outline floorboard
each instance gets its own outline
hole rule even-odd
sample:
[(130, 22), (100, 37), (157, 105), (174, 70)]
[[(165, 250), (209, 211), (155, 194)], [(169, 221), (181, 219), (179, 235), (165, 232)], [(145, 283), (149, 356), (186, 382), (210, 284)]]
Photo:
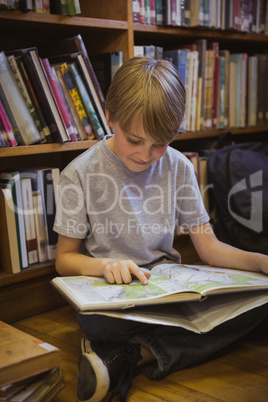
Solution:
[[(268, 402), (268, 346), (267, 331), (256, 331), (238, 342), (224, 353), (212, 360), (196, 366), (171, 374), (161, 381), (153, 381), (140, 374), (134, 378), (133, 384), (128, 397), (128, 402), (155, 402), (184, 401), (213, 402), (217, 401), (232, 402)], [(58, 347), (61, 351), (61, 368), (65, 386), (54, 399), (55, 402), (74, 402), (78, 360), (80, 341), (83, 335), (77, 323), (74, 311), (71, 306), (67, 305), (58, 309), (31, 317), (14, 323), (16, 327)], [(104, 402), (108, 402), (108, 396)]]

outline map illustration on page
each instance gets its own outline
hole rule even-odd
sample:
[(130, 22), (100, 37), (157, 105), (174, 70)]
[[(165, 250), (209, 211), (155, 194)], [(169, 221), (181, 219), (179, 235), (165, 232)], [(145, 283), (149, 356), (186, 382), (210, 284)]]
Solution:
[(128, 308), (140, 305), (168, 303), (177, 301), (198, 300), (202, 299), (210, 294), (233, 292), (249, 290), (261, 290), (268, 289), (268, 277), (262, 274), (255, 273), (244, 271), (193, 265), (171, 264), (160, 264), (152, 269), (148, 285), (142, 285), (139, 281), (135, 280), (128, 284), (117, 285), (108, 283), (106, 279), (102, 277), (79, 276), (71, 277), (57, 277), (52, 280), (52, 284), (77, 310), (82, 311), (103, 310)]

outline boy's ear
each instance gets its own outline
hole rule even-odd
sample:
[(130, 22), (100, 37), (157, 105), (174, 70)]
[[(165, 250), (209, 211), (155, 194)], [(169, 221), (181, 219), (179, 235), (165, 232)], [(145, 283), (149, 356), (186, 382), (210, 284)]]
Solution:
[(106, 109), (105, 108), (106, 119), (108, 123), (111, 128), (114, 128), (113, 125), (112, 121), (110, 121), (110, 115), (108, 110)]

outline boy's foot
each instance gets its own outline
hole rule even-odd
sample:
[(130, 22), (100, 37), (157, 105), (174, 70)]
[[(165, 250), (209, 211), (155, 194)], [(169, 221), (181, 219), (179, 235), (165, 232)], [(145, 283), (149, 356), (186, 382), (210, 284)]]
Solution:
[(104, 357), (101, 357), (101, 351), (97, 354), (93, 349), (91, 343), (85, 337), (81, 342), (81, 353), (79, 361), (78, 379), (76, 389), (77, 402), (100, 402), (107, 394), (110, 388), (113, 388), (112, 396), (119, 394), (121, 402), (125, 401), (127, 393), (132, 384), (132, 380), (138, 361), (142, 359), (140, 352), (140, 346), (136, 344), (128, 343)]

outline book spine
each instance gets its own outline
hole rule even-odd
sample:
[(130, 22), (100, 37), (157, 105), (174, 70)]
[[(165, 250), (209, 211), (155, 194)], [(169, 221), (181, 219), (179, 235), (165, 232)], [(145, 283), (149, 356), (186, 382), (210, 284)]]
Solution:
[(1, 84), (0, 85), (0, 99), (11, 127), (14, 134), (15, 141), (16, 145), (20, 145), (23, 144), (23, 139), (21, 133), (19, 129), (16, 121), (13, 114), (6, 97)]
[(0, 82), (8, 102), (23, 138), (24, 145), (29, 145), (40, 141), (41, 137), (25, 103), (17, 84), (16, 80), (9, 65), (9, 63), (4, 52), (0, 52)]
[(31, 264), (37, 263), (38, 261), (37, 242), (36, 233), (33, 204), (32, 191), (31, 179), (27, 178), (22, 178), (21, 181), (22, 195), (24, 211), (25, 225), (26, 238), (26, 242), (28, 254), (28, 263)]
[(101, 140), (104, 136), (104, 131), (100, 123), (95, 111), (92, 103), (88, 94), (85, 86), (80, 75), (76, 66), (75, 63), (70, 63), (69, 66), (74, 78), (83, 103), (89, 118), (95, 135), (97, 139)]
[(17, 145), (17, 142), (14, 136), (14, 134), (11, 127), (7, 117), (1, 101), (0, 102), (0, 118), (7, 136), (9, 144), (13, 147)]
[(65, 81), (61, 71), (60, 66), (56, 65), (55, 67), (54, 65), (55, 73), (56, 75), (60, 86), (64, 96), (71, 115), (73, 120), (73, 124), (76, 128), (77, 132), (77, 139), (83, 140), (87, 139), (85, 131), (74, 104), (71, 97), (68, 87)]
[(40, 121), (36, 111), (30, 97), (23, 77), (22, 76), (18, 63), (14, 55), (11, 55), (7, 57), (12, 71), (14, 75), (21, 93), (30, 113), (39, 132), (41, 137), (41, 141), (42, 143), (47, 142), (46, 135), (45, 131), (43, 129)]
[(104, 113), (95, 90), (91, 77), (87, 68), (85, 58), (82, 54), (78, 54), (77, 59), (80, 68), (84, 78), (85, 78), (85, 83), (88, 89), (91, 96), (92, 103), (93, 103), (95, 107), (100, 121), (102, 125), (106, 135), (112, 134)]
[(48, 254), (49, 260), (54, 260), (56, 257), (56, 252), (58, 237), (57, 233), (53, 229), (56, 211), (57, 186), (59, 178), (59, 170), (55, 168), (56, 169), (45, 169), (43, 172), (43, 179), (44, 201), (47, 224), (48, 240)]
[(53, 142), (53, 139), (52, 134), (45, 119), (44, 115), (37, 98), (35, 92), (28, 75), (26, 70), (22, 59), (21, 56), (17, 56), (16, 59), (18, 67), (22, 77), (22, 79), (24, 83), (31, 102), (34, 108), (34, 110), (37, 116), (37, 120), (35, 117), (35, 114), (32, 115), (37, 127), (40, 127), (38, 121), (39, 121), (41, 126), (41, 130), (42, 130), (40, 134), (42, 138), (46, 138), (44, 142)]
[(16, 234), (16, 225), (14, 213), (14, 209), (12, 196), (10, 187), (3, 186), (5, 187), (0, 186), (0, 207), (1, 211), (0, 218), (0, 256), (1, 270), (12, 274), (20, 272), (20, 264), (19, 255), (18, 244), (15, 240)]
[(73, 141), (77, 140), (76, 132), (72, 124), (70, 117), (66, 108), (59, 89), (57, 81), (53, 73), (49, 60), (46, 58), (42, 60), (42, 62), (49, 82), (57, 104), (59, 109), (61, 113), (62, 118), (66, 127), (69, 138)]
[(68, 66), (66, 62), (61, 66), (61, 70), (64, 77), (75, 106), (86, 133), (87, 137), (88, 140), (94, 139), (94, 135), (91, 124), (90, 123), (83, 105), (77, 88), (71, 74)]
[(36, 230), (37, 245), (39, 262), (44, 262), (48, 261), (48, 252), (47, 231), (45, 217), (44, 212), (44, 208), (42, 199), (41, 190), (37, 190), (32, 192), (33, 200), (34, 214)]

